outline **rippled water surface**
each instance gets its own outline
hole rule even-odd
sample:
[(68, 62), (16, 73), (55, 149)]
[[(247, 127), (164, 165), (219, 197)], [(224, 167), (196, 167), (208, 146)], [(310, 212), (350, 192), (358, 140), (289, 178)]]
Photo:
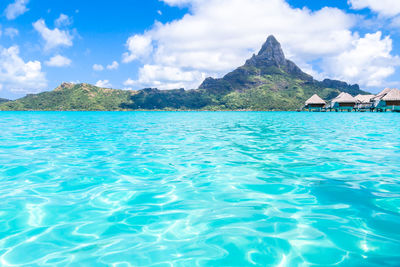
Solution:
[(0, 112), (0, 266), (303, 266), (400, 266), (400, 114), (323, 113), (177, 112), (86, 113), (72, 112)]

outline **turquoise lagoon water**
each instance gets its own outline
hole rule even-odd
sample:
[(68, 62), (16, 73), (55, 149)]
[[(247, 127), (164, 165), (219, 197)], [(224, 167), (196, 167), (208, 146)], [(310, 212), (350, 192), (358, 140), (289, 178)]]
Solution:
[(126, 113), (86, 112), (0, 112), (0, 266), (331, 266), (400, 266), (400, 114), (354, 113), (172, 112), (132, 112)]

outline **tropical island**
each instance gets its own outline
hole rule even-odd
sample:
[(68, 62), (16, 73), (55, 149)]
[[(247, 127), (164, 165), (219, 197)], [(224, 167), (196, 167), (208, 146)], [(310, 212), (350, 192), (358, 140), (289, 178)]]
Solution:
[(294, 63), (286, 58), (279, 42), (271, 35), (267, 39), (258, 54), (247, 60), (244, 65), (218, 79), (208, 78), (196, 89), (186, 90), (182, 89), (168, 90), (159, 90), (155, 88), (148, 88), (140, 90), (123, 90), (97, 87), (86, 83), (75, 84), (71, 83), (63, 83), (54, 90), (37, 94), (30, 94), (17, 100), (11, 101), (0, 99), (0, 110), (8, 110), (69, 111), (118, 111), (141, 110), (240, 110), (269, 111), (280, 110), (285, 111), (298, 109), (304, 106), (305, 101), (316, 94), (325, 101), (333, 99), (342, 93), (354, 96), (359, 95), (369, 95), (369, 93), (362, 90), (357, 84), (353, 85), (341, 81), (326, 79), (320, 82), (304, 72)]

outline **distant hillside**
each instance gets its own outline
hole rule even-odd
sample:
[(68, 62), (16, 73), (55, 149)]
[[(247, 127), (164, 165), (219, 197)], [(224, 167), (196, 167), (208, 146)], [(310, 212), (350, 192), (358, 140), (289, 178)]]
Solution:
[(4, 103), (0, 105), (0, 110), (101, 110), (108, 110), (112, 111), (117, 110), (121, 110), (122, 103), (126, 104), (130, 104), (131, 98), (135, 91), (128, 91), (102, 88), (87, 84), (78, 84), (64, 83), (51, 92), (45, 92), (38, 94), (31, 94), (15, 101)]
[(135, 110), (139, 109), (156, 110), (294, 110), (300, 108), (309, 97), (316, 93), (326, 100), (334, 98), (341, 92), (346, 92), (354, 95), (367, 93), (360, 90), (359, 85), (350, 85), (344, 82), (327, 79), (321, 82), (313, 79), (313, 77), (305, 73), (294, 63), (286, 59), (279, 43), (274, 37), (270, 36), (257, 55), (253, 55), (244, 65), (229, 73), (220, 79), (208, 78), (196, 90), (161, 90), (149, 88), (138, 91), (129, 91), (101, 88), (87, 84), (74, 84), (64, 83), (53, 91), (27, 96), (18, 100), (0, 104), (0, 110)]
[(2, 98), (0, 98), (0, 104), (3, 103), (10, 101), (10, 100)]

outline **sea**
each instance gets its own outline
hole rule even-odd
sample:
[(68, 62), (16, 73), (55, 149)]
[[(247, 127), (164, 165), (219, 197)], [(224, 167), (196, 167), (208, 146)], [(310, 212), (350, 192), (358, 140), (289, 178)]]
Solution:
[(0, 266), (166, 266), (400, 266), (400, 114), (390, 113), (223, 112), (0, 112)]

